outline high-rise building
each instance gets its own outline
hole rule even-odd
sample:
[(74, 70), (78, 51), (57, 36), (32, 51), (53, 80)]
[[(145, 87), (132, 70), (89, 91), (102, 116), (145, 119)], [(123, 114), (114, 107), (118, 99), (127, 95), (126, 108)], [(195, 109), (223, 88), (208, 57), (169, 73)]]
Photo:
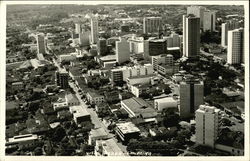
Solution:
[(144, 40), (143, 43), (143, 56), (145, 60), (149, 60), (150, 59), (149, 52), (149, 40)]
[(195, 57), (199, 54), (200, 50), (200, 18), (189, 15), (190, 16), (183, 15), (183, 56), (188, 57)]
[(37, 37), (37, 53), (40, 54), (45, 54), (46, 53), (45, 49), (46, 51), (45, 46), (45, 39), (43, 34), (38, 34)]
[(206, 9), (206, 8), (199, 6), (190, 6), (188, 7), (187, 8), (187, 15), (192, 14), (196, 17), (201, 18), (199, 19), (200, 21), (200, 27), (203, 27), (203, 24), (204, 12)]
[(224, 23), (222, 23), (221, 28), (221, 46), (223, 47), (227, 47), (228, 37), (228, 31), (236, 29), (240, 27), (240, 25), (239, 21), (235, 20), (231, 20), (229, 21), (228, 21)]
[(203, 24), (203, 31), (207, 31), (207, 30), (211, 31), (215, 31), (216, 16), (216, 12), (215, 11), (211, 11), (208, 10), (204, 11)]
[(120, 41), (116, 41), (116, 61), (120, 64), (130, 60), (129, 44), (125, 38), (120, 38)]
[(100, 38), (97, 43), (98, 53), (98, 55), (104, 56), (107, 55), (107, 40), (103, 38)]
[(98, 19), (96, 18), (92, 18), (91, 21), (91, 42), (92, 44), (96, 44), (98, 39), (98, 31), (99, 33), (98, 28)]
[(219, 109), (218, 109), (213, 106), (200, 105), (199, 108), (200, 109), (197, 109), (195, 113), (196, 127), (196, 143), (199, 144), (211, 147), (212, 148), (214, 148), (218, 133), (218, 117)]
[(79, 23), (75, 23), (75, 33), (77, 34), (81, 33), (81, 24)]
[(192, 77), (191, 77), (189, 78), (188, 78), (184, 81), (180, 83), (180, 108), (179, 110), (181, 119), (182, 118), (186, 118), (194, 115), (195, 112), (202, 103), (203, 105), (204, 98), (203, 89), (204, 87), (203, 82), (196, 79)]
[(228, 32), (228, 40), (227, 57), (227, 63), (230, 64), (239, 64), (244, 62), (244, 39), (243, 28), (239, 28), (241, 29), (237, 29), (229, 31)]
[(83, 32), (79, 33), (79, 44), (83, 47), (89, 46), (90, 45), (90, 41), (89, 38), (90, 32), (88, 31), (81, 31)]
[(175, 33), (172, 33), (171, 36), (173, 39), (173, 46), (171, 47), (180, 47), (180, 35)]
[(132, 36), (129, 40), (128, 38), (129, 45), (130, 43), (130, 53), (136, 54), (140, 54), (143, 53), (144, 49), (144, 42), (143, 44), (144, 39), (145, 38), (141, 37)]
[(145, 17), (143, 20), (143, 33), (147, 34), (148, 33), (154, 33), (159, 31), (160, 28), (161, 30), (162, 26), (162, 18), (160, 17)]
[(60, 88), (65, 89), (69, 87), (68, 81), (69, 77), (68, 72), (66, 70), (62, 70), (60, 71), (56, 71), (55, 74), (56, 82), (57, 86), (60, 86)]
[(168, 53), (167, 52), (167, 44), (165, 39), (155, 39), (153, 40), (149, 40), (149, 56), (154, 56), (164, 54)]

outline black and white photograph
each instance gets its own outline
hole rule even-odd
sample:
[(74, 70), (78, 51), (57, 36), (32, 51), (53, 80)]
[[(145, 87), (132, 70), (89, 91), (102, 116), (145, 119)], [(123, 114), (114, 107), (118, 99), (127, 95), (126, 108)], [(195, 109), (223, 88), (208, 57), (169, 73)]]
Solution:
[(118, 159), (122, 158), (146, 160), (150, 160), (154, 157), (166, 160), (170, 158), (184, 160), (191, 157), (195, 160), (213, 157), (222, 160), (229, 156), (231, 160), (249, 161), (249, 5), (248, 1), (195, 1), (176, 2), (160, 1), (110, 1), (78, 1), (74, 2), (66, 1), (47, 1), (43, 2), (21, 1), (1, 1), (1, 8), (1, 55), (1, 109), (1, 155), (0, 160), (10, 160), (35, 157), (45, 160), (47, 155), (50, 159), (71, 156), (80, 160), (89, 158), (94, 159), (105, 159), (107, 155)]

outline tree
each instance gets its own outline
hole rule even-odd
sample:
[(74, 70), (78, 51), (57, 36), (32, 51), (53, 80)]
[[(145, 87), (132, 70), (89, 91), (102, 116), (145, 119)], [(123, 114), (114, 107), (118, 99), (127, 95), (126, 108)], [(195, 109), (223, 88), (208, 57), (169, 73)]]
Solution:
[(66, 136), (66, 132), (65, 129), (60, 126), (56, 128), (53, 136), (53, 141), (59, 142), (60, 141)]
[(36, 147), (34, 151), (34, 155), (38, 156), (36, 155), (42, 155), (43, 153), (42, 148), (40, 147)]
[(169, 127), (178, 126), (179, 121), (180, 119), (179, 115), (175, 113), (175, 110), (177, 109), (171, 108), (167, 108), (169, 109), (165, 109), (162, 111), (163, 117), (163, 124), (165, 127)]

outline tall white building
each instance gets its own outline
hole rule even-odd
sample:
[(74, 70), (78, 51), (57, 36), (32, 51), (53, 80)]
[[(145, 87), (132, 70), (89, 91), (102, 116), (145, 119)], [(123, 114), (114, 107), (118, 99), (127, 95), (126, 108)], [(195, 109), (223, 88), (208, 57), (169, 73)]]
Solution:
[(215, 31), (216, 17), (216, 13), (217, 12), (213, 11), (206, 10), (205, 12), (204, 10), (203, 25), (203, 31), (207, 31), (207, 30), (211, 31)]
[(96, 18), (91, 18), (91, 42), (92, 44), (96, 44), (98, 39), (98, 31), (99, 33), (98, 28), (98, 19)]
[(130, 45), (130, 53), (136, 54), (140, 54), (143, 53), (144, 49), (144, 39), (143, 37), (139, 37), (133, 36), (129, 39), (128, 40), (128, 41)]
[(239, 21), (235, 20), (232, 20), (225, 23), (222, 23), (221, 28), (221, 46), (223, 47), (227, 47), (228, 37), (228, 31), (236, 29), (240, 27)]
[(214, 148), (218, 133), (218, 116), (219, 110), (212, 106), (200, 105), (198, 110), (196, 110), (195, 118), (196, 122), (196, 143)]
[(194, 115), (195, 111), (197, 110), (200, 105), (204, 103), (204, 87), (203, 82), (195, 79), (191, 77), (180, 83), (180, 107), (179, 111), (181, 119), (182, 118), (186, 118)]
[(45, 49), (46, 51), (45, 46), (45, 41), (44, 34), (38, 34), (36, 38), (37, 38), (37, 52), (38, 54), (42, 54), (46, 53)]
[(159, 28), (160, 30), (162, 26), (162, 18), (160, 17), (145, 17), (143, 20), (143, 33), (148, 34), (146, 33), (151, 33), (158, 32)]
[(205, 7), (197, 6), (191, 6), (187, 7), (187, 15), (192, 14), (196, 17), (200, 18), (200, 27), (203, 27), (204, 11), (207, 9)]
[(244, 63), (244, 39), (243, 28), (239, 28), (241, 29), (237, 29), (230, 31), (228, 31), (228, 40), (227, 57), (227, 63), (230, 64), (237, 64)]
[(79, 23), (75, 23), (75, 33), (77, 34), (81, 33), (81, 24)]
[(124, 38), (120, 38), (120, 41), (116, 41), (116, 61), (120, 64), (130, 60), (129, 42)]
[(194, 57), (198, 55), (200, 51), (200, 18), (189, 15), (190, 16), (183, 15), (183, 56), (186, 57)]

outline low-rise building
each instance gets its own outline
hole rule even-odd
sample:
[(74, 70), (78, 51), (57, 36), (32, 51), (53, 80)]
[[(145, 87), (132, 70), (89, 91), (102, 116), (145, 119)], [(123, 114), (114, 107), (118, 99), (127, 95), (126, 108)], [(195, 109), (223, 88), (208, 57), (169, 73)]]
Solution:
[(157, 65), (157, 70), (159, 74), (166, 75), (171, 75), (177, 73), (179, 70), (179, 64), (175, 63), (174, 65), (170, 65), (162, 64)]
[(130, 118), (142, 118), (146, 121), (148, 119), (156, 118), (157, 114), (157, 113), (154, 108), (152, 108), (150, 104), (147, 103), (147, 102), (140, 98), (134, 97), (132, 97), (132, 98), (124, 100), (121, 101), (121, 107), (126, 110), (129, 115)]
[(12, 89), (13, 91), (20, 90), (24, 88), (24, 86), (23, 82), (16, 82), (12, 83)]
[(88, 143), (90, 145), (91, 145), (95, 144), (97, 140), (104, 140), (110, 138), (110, 137), (106, 131), (102, 128), (97, 128), (95, 129), (91, 129), (89, 136)]
[(86, 95), (87, 100), (91, 103), (89, 104), (98, 104), (104, 102), (104, 96), (98, 94), (93, 92), (88, 92)]
[(73, 115), (73, 118), (76, 123), (80, 123), (85, 121), (89, 121), (91, 120), (90, 115), (90, 114), (86, 109), (81, 106), (72, 106), (71, 108), (70, 106), (70, 111)]
[(148, 85), (136, 84), (134, 85), (132, 85), (131, 88), (131, 93), (135, 95), (136, 97), (140, 97), (141, 95), (149, 93), (150, 87)]
[(116, 134), (120, 140), (124, 143), (126, 143), (131, 139), (138, 139), (140, 134), (140, 130), (139, 129), (136, 125), (131, 122), (127, 122), (123, 123), (117, 123), (116, 126), (116, 131), (115, 129)]
[(27, 142), (33, 142), (33, 141), (38, 139), (38, 136), (35, 134), (27, 134), (23, 135), (20, 135), (12, 137), (14, 138), (9, 138), (6, 144), (9, 145), (18, 143)]
[(124, 156), (124, 153), (123, 152), (114, 140), (115, 139), (109, 139), (107, 140), (96, 140), (95, 152), (95, 156)]
[(163, 109), (170, 108), (177, 108), (177, 100), (176, 100), (171, 97), (164, 97), (166, 98), (155, 99), (154, 102), (154, 108), (158, 110), (158, 111), (162, 111)]
[(63, 109), (67, 109), (68, 108), (68, 104), (65, 98), (60, 98), (56, 101), (58, 102), (53, 103), (53, 109), (56, 111)]
[(68, 103), (68, 106), (76, 106), (80, 105), (80, 102), (77, 97), (73, 94), (66, 94), (65, 98), (67, 103)]
[(127, 82), (128, 86), (131, 86), (137, 84), (151, 84), (151, 78), (157, 76), (154, 74), (150, 75), (138, 76), (129, 77), (127, 78)]

